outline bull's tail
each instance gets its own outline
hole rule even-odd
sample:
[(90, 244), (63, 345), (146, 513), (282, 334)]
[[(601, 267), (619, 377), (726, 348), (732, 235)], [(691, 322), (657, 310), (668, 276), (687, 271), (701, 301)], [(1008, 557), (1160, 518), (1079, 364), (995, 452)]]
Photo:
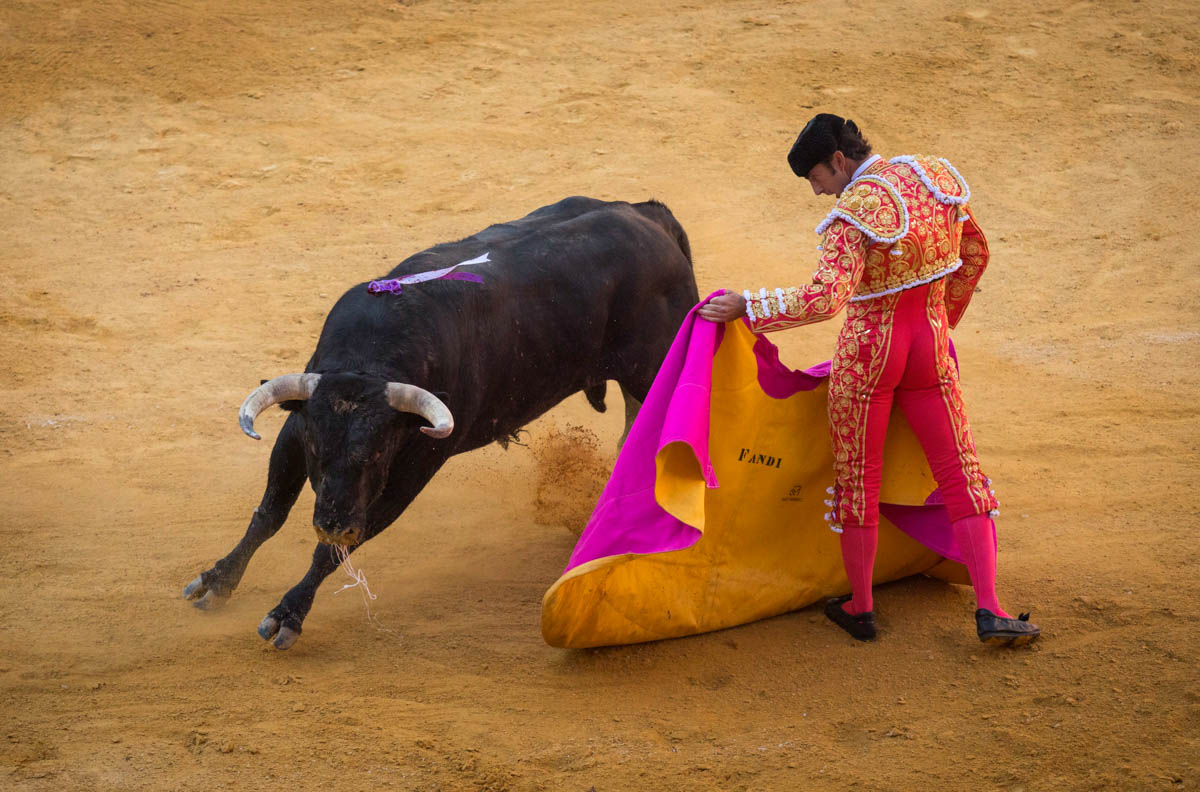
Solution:
[(634, 204), (634, 208), (644, 216), (662, 226), (676, 241), (690, 265), (693, 263), (689, 240), (687, 235), (683, 228), (666, 205), (654, 199), (644, 202)]

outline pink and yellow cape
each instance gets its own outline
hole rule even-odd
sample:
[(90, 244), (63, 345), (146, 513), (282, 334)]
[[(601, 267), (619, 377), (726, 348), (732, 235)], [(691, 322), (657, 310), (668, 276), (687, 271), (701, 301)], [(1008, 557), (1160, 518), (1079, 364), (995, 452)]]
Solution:
[[(825, 522), (827, 491), (834, 479), (826, 413), (828, 363), (798, 372), (780, 363), (777, 348), (764, 337), (752, 334), (744, 320), (720, 326), (699, 318), (694, 308), (683, 324), (634, 423), (608, 483), (562, 574), (542, 598), (542, 634), (551, 646), (577, 648), (634, 643), (694, 634), (738, 625), (801, 608), (820, 599), (849, 592), (837, 537)], [(901, 412), (891, 415), (886, 445), (879, 545), (873, 580), (877, 583), (921, 573), (963, 583), (969, 582), (925, 457)]]

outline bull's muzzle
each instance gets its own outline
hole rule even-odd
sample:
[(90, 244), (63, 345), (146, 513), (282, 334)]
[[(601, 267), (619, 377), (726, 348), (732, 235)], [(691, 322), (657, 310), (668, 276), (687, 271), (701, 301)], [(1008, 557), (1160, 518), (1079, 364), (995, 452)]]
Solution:
[(319, 540), (324, 544), (350, 546), (360, 543), (363, 538), (363, 520), (357, 515), (357, 511), (348, 504), (331, 504), (318, 497), (313, 516), (313, 525)]
[(332, 529), (313, 524), (319, 541), (324, 544), (331, 545), (355, 546), (361, 543), (363, 536), (361, 528), (357, 526), (341, 529)]

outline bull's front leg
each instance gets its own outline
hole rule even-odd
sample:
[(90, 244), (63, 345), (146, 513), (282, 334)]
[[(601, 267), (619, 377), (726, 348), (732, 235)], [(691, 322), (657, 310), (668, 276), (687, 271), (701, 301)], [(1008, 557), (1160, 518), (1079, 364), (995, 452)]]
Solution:
[(211, 609), (225, 603), (239, 583), (253, 554), (268, 539), (273, 536), (284, 523), (306, 480), (306, 467), (298, 416), (294, 414), (287, 417), (274, 446), (270, 459), (266, 489), (259, 506), (255, 510), (244, 536), (231, 552), (189, 583), (183, 591), (183, 596), (200, 609)]
[[(288, 649), (296, 642), (302, 630), (302, 624), (312, 606), (318, 587), (341, 563), (334, 546), (319, 542), (314, 550), (310, 568), (300, 582), (286, 593), (278, 605), (267, 614), (258, 626), (258, 633), (264, 640), (271, 641), (277, 649)], [(445, 461), (446, 457), (440, 455), (435, 458), (415, 459), (408, 472), (384, 494), (380, 504), (370, 509), (367, 514), (363, 542), (344, 547), (351, 554), (373, 537), (385, 529), (401, 515)], [(414, 475), (411, 470), (423, 470), (422, 474)]]
[[(288, 649), (296, 642), (302, 630), (302, 624), (312, 606), (318, 586), (341, 564), (334, 545), (318, 543), (314, 550), (310, 568), (300, 582), (285, 594), (279, 604), (266, 615), (257, 628), (260, 637), (273, 643), (277, 649)], [(348, 554), (359, 548), (361, 544), (345, 547)]]

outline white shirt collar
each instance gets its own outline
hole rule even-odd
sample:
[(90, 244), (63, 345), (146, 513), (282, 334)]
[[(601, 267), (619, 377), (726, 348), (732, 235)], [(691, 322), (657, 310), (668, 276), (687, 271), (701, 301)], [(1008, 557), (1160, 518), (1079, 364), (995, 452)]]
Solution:
[(876, 161), (881, 159), (881, 155), (874, 154), (862, 163), (856, 170), (852, 176), (851, 181), (852, 182), (858, 179), (864, 172), (868, 168)]

